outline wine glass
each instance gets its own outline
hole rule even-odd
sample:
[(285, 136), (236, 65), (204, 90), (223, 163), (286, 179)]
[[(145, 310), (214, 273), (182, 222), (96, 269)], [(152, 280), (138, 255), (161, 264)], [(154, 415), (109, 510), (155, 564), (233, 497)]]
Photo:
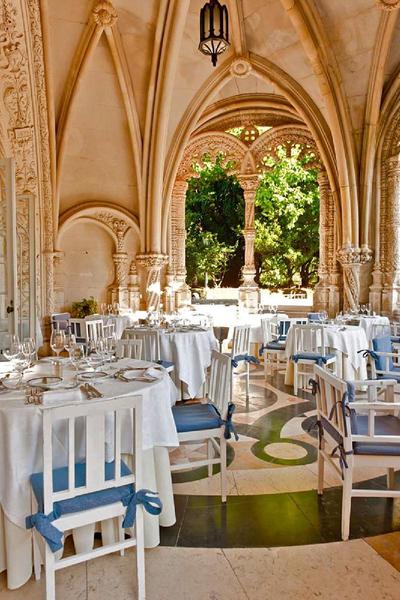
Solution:
[(2, 353), (7, 360), (12, 361), (17, 357), (21, 350), (20, 342), (18, 335), (10, 334), (6, 334), (4, 342), (3, 347)]
[(81, 344), (75, 344), (75, 345), (71, 347), (69, 351), (70, 355), (70, 359), (72, 364), (76, 371), (79, 369), (79, 365), (84, 358), (85, 356), (85, 349), (83, 345)]
[(21, 346), (22, 346), (22, 352), (28, 361), (30, 366), (32, 365), (35, 359), (36, 355), (36, 344), (34, 339), (32, 338), (24, 338), (24, 339)]
[(101, 315), (102, 313), (103, 317), (106, 313), (107, 309), (107, 303), (104, 303), (104, 302), (100, 304)]
[(57, 355), (57, 359), (59, 359), (59, 354), (64, 350), (65, 346), (65, 331), (61, 330), (52, 330), (50, 340), (50, 345), (52, 349), (56, 354)]
[(71, 357), (71, 353), (72, 349), (76, 346), (76, 338), (75, 334), (66, 331), (65, 336), (64, 347), (67, 352), (68, 352), (69, 356), (70, 359)]
[(119, 313), (120, 306), (118, 302), (114, 302), (112, 305), (112, 310), (114, 315), (118, 315)]

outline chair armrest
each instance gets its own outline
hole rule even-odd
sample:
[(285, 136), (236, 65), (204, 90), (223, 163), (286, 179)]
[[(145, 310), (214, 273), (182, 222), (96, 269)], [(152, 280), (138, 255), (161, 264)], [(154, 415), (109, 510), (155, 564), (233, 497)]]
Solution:
[(400, 402), (381, 402), (383, 401), (368, 402), (360, 401), (356, 400), (356, 401), (351, 402), (350, 408), (356, 410), (368, 411), (372, 410), (377, 411), (400, 410)]
[(376, 386), (385, 387), (389, 385), (396, 385), (397, 381), (393, 379), (393, 380), (386, 379), (386, 380), (367, 379), (365, 380), (359, 380), (351, 381), (351, 382), (355, 387), (356, 388), (361, 387), (372, 386)]

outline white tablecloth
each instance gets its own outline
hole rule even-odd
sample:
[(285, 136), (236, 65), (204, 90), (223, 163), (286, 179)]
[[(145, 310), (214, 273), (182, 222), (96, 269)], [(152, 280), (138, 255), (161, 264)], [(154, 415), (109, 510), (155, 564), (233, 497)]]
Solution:
[[(24, 405), (24, 399), (20, 391), (1, 393), (0, 398), (0, 507), (0, 571), (7, 568), (8, 584), (11, 588), (19, 587), (30, 577), (32, 568), (31, 557), (31, 534), (24, 527), (25, 517), (30, 514), (30, 491), (29, 478), (31, 474), (42, 470), (42, 428), (41, 407)], [(96, 387), (101, 390), (105, 397), (113, 397), (131, 394), (142, 395), (143, 401), (144, 487), (158, 490), (164, 507), (160, 517), (145, 516), (145, 536), (149, 547), (159, 544), (159, 524), (170, 526), (175, 522), (174, 504), (167, 447), (178, 446), (178, 439), (171, 408), (178, 396), (176, 388), (168, 374), (164, 371), (161, 378), (153, 383), (136, 381), (125, 383), (110, 379), (103, 383), (96, 383)], [(51, 373), (51, 365), (43, 362), (34, 369), (35, 373)], [(116, 366), (122, 366), (130, 364), (149, 364), (124, 358)], [(72, 395), (79, 400), (79, 390), (65, 392), (65, 396), (70, 402)], [(65, 447), (60, 443), (58, 449), (61, 463)], [(72, 376), (72, 369), (64, 369), (65, 379)]]
[(360, 316), (360, 325), (364, 330), (366, 334), (368, 340), (372, 340), (373, 337), (381, 337), (386, 335), (390, 335), (390, 322), (388, 317), (384, 316), (364, 316)]
[(134, 324), (137, 320), (133, 314), (128, 313), (124, 315), (119, 315), (101, 316), (104, 324), (111, 323), (115, 323), (115, 331), (117, 339), (121, 339), (123, 333), (126, 328)]
[[(366, 379), (367, 375), (366, 364), (366, 359), (357, 351), (369, 348), (366, 333), (362, 327), (354, 326), (329, 325), (325, 327), (325, 340), (326, 346), (333, 350), (336, 350), (342, 353), (342, 363), (339, 367), (339, 375), (347, 380), (362, 379)], [(285, 353), (288, 359), (294, 354), (294, 329), (290, 328), (287, 336)], [(288, 361), (286, 373), (285, 383), (290, 386), (293, 382), (293, 363)]]

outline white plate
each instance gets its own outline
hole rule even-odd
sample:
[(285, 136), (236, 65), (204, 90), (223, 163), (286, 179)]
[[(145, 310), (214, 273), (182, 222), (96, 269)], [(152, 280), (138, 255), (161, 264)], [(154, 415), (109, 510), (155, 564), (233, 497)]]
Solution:
[(58, 357), (58, 358), (55, 356), (49, 356), (40, 359), (40, 362), (44, 362), (48, 363), (59, 362), (67, 361), (70, 359), (67, 357)]
[(31, 387), (37, 387), (51, 389), (56, 388), (62, 384), (64, 378), (50, 375), (46, 376), (35, 377), (28, 380), (25, 382)]
[(105, 372), (101, 371), (84, 371), (86, 372), (79, 373), (77, 376), (78, 380), (82, 381), (91, 382), (95, 382), (103, 380), (109, 376), (109, 374)]

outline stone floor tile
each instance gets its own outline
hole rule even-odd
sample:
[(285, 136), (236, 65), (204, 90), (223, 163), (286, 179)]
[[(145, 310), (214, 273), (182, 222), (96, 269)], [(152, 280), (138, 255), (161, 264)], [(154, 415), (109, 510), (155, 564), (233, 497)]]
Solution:
[(392, 533), (365, 538), (365, 541), (381, 556), (400, 572), (400, 532), (398, 531)]

